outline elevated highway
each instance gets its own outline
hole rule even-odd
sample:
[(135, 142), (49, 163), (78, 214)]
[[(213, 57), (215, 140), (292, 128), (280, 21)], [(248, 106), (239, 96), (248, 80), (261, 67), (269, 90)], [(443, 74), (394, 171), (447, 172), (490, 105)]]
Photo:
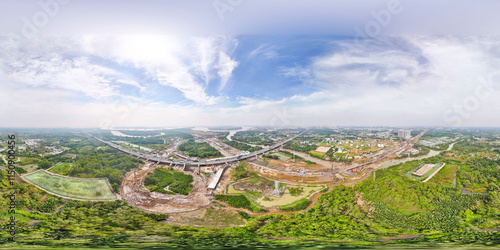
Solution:
[(112, 147), (130, 155), (144, 160), (159, 163), (170, 165), (179, 166), (192, 166), (197, 167), (210, 166), (224, 164), (230, 164), (262, 155), (279, 148), (290, 141), (304, 134), (308, 130), (306, 130), (290, 139), (280, 142), (272, 146), (247, 154), (228, 157), (211, 159), (207, 160), (203, 160), (195, 161), (197, 160), (179, 159), (170, 159), (158, 157), (153, 154), (143, 153), (135, 151), (130, 149), (124, 148), (116, 144), (101, 139), (89, 134), (88, 135), (97, 140), (103, 143), (108, 146)]

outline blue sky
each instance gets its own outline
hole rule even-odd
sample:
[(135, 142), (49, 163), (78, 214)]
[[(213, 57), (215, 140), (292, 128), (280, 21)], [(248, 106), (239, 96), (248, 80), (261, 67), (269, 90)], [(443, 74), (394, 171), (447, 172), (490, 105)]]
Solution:
[[(329, 1), (224, 1), (120, 1), (52, 1), (3, 2), (0, 30), (0, 114), (13, 119), (0, 121), (0, 126), (47, 127), (99, 127), (103, 128), (141, 126), (162, 127), (226, 125), (299, 126), (499, 126), (499, 102), (496, 97), (500, 88), (500, 50), (499, 29), (494, 25), (499, 18), (492, 9), (499, 4), (492, 1), (454, 1), (455, 5), (446, 5), (447, 0), (431, 5), (429, 1), (339, 1), (333, 4)], [(471, 17), (464, 22), (464, 13)]]

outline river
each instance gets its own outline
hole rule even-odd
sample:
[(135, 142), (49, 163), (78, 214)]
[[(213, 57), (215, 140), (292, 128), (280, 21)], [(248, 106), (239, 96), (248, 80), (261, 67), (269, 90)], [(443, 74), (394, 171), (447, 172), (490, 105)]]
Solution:
[(229, 132), (229, 133), (226, 138), (230, 141), (232, 141), (231, 137), (235, 135), (237, 132), (249, 130), (252, 127), (242, 127), (241, 129), (235, 130), (212, 130), (207, 127), (197, 127), (190, 129), (193, 130), (205, 132)]
[(249, 130), (251, 128), (249, 127), (242, 127), (242, 129), (236, 130), (231, 130), (230, 129), (229, 134), (226, 138), (230, 141), (232, 141), (231, 137), (235, 135), (237, 132)]
[[(427, 154), (422, 156), (416, 157), (412, 157), (401, 159), (396, 159), (385, 161), (381, 163), (370, 164), (368, 167), (370, 166), (377, 169), (381, 168), (385, 168), (399, 164), (403, 163), (408, 161), (419, 160), (432, 157), (438, 155), (442, 151), (429, 150), (431, 151)], [(379, 166), (380, 164), (380, 167), (376, 167)]]

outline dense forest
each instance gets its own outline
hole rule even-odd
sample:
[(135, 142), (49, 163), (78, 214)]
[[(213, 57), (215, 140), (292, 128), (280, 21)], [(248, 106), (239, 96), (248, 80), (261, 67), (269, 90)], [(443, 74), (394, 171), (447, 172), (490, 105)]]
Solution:
[(223, 201), (227, 203), (229, 206), (238, 208), (242, 208), (247, 209), (254, 212), (261, 212), (265, 211), (264, 209), (260, 208), (257, 204), (253, 204), (245, 195), (229, 195), (217, 194), (213, 197), (217, 200)]
[(268, 139), (264, 136), (258, 135), (263, 132), (259, 131), (238, 131), (233, 137), (234, 140), (240, 141), (246, 143), (257, 145), (260, 145), (269, 146), (274, 144), (274, 141)]
[(183, 152), (187, 155), (193, 157), (206, 158), (215, 157), (219, 157), (223, 156), (219, 151), (208, 144), (209, 143), (203, 142), (195, 142), (195, 141), (191, 139), (179, 145), (178, 149)]
[(258, 146), (254, 146), (254, 147), (247, 144), (235, 141), (234, 140), (232, 141), (227, 140), (225, 137), (220, 137), (219, 140), (224, 143), (230, 146), (240, 150), (243, 151), (254, 152), (262, 149), (262, 147)]
[[(193, 187), (192, 183), (193, 179), (193, 176), (178, 172), (171, 169), (156, 168), (153, 173), (148, 173), (144, 181), (144, 186), (150, 190), (150, 191), (163, 193), (178, 194), (188, 195)], [(168, 186), (168, 190), (164, 189)]]
[(282, 146), (286, 149), (288, 149), (296, 151), (303, 152), (309, 154), (310, 151), (316, 150), (317, 147), (319, 147), (315, 144), (310, 144), (312, 145), (306, 144), (301, 144), (295, 141), (291, 141)]
[(97, 150), (93, 149), (85, 154), (80, 154), (76, 159), (73, 166), (68, 174), (69, 176), (85, 178), (99, 178), (104, 177), (108, 179), (113, 189), (113, 191), (118, 192), (121, 181), (124, 177), (125, 173), (137, 168), (139, 164), (145, 164), (142, 160), (129, 156), (124, 153), (109, 147), (104, 147)]
[(487, 158), (478, 158), (469, 158), (466, 163), (462, 165), (458, 172), (458, 176), (460, 179), (460, 181), (464, 186), (466, 188), (476, 192), (496, 191), (500, 191), (500, 160), (495, 161)]

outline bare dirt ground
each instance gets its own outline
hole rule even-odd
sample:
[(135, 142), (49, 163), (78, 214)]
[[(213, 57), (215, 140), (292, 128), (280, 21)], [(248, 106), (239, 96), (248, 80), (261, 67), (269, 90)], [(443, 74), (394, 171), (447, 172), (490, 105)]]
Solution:
[(206, 177), (190, 171), (183, 171), (179, 168), (175, 168), (176, 171), (180, 171), (193, 176), (193, 183), (194, 187), (188, 195), (175, 195), (151, 192), (144, 187), (144, 183), (143, 181), (146, 175), (157, 167), (167, 167), (148, 162), (138, 170), (128, 172), (122, 182), (120, 189), (120, 194), (123, 200), (127, 202), (130, 205), (139, 208), (148, 213), (172, 213), (190, 211), (210, 206), (211, 198), (206, 196), (206, 190), (205, 186), (207, 182)]

